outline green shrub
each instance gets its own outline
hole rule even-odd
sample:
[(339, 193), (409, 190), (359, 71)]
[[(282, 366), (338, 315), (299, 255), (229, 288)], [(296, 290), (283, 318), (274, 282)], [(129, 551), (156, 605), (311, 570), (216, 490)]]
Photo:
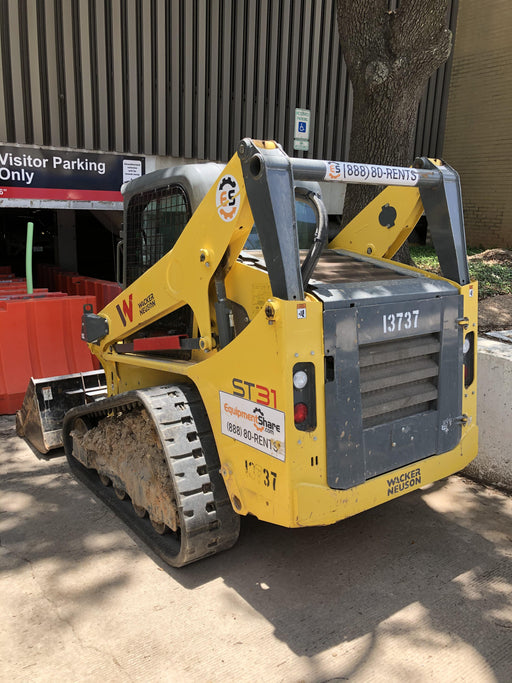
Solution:
[[(484, 299), (496, 295), (512, 293), (512, 265), (502, 263), (488, 262), (484, 260), (469, 260), (469, 272), (472, 280), (478, 280), (479, 284), (479, 299)], [(430, 272), (440, 273), (439, 262), (433, 246), (421, 246), (415, 245), (410, 247), (411, 256), (417, 267)], [(468, 248), (467, 252), (469, 256), (484, 252), (483, 249)]]

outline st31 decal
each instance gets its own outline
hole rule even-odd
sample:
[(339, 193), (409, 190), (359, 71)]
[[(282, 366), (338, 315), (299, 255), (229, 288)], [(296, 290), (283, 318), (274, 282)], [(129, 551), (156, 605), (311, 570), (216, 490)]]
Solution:
[(232, 378), (233, 395), (250, 400), (254, 400), (260, 404), (271, 407), (276, 408), (277, 395), (275, 390), (260, 384), (256, 384), (240, 378)]

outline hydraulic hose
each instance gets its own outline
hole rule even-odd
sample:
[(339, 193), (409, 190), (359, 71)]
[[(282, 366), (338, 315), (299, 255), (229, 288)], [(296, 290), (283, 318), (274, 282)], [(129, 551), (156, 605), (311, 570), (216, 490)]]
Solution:
[(296, 187), (296, 194), (301, 196), (311, 202), (315, 209), (317, 216), (317, 224), (312, 243), (307, 255), (301, 266), (301, 272), (304, 290), (306, 289), (315, 267), (320, 256), (326, 245), (328, 238), (328, 215), (324, 204), (320, 197), (312, 191), (304, 188)]

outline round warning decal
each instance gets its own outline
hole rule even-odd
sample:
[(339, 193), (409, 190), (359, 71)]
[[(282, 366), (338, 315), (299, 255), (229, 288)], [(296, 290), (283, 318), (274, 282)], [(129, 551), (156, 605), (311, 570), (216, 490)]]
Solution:
[(217, 188), (216, 197), (216, 204), (218, 213), (222, 220), (229, 222), (233, 220), (238, 214), (240, 203), (240, 190), (236, 179), (230, 175), (225, 175), (220, 181)]

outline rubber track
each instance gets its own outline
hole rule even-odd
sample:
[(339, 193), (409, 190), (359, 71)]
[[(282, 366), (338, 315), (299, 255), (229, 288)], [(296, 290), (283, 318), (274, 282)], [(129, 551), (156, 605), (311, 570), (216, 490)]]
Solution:
[[(87, 486), (121, 518), (149, 547), (171, 566), (180, 567), (232, 547), (239, 537), (240, 518), (233, 510), (221, 475), (219, 459), (207, 415), (198, 392), (187, 385), (165, 385), (125, 393), (70, 410), (64, 418), (63, 431), (64, 446), (69, 465), (74, 475)], [(73, 442), (71, 433), (75, 419), (81, 417), (92, 426), (114, 409), (128, 411), (140, 406), (144, 407), (152, 419), (159, 436), (169, 468), (177, 506), (181, 534), (157, 534), (147, 517), (141, 519), (135, 515), (130, 499), (119, 500), (111, 487), (102, 486), (96, 471), (86, 468), (72, 456)]]

